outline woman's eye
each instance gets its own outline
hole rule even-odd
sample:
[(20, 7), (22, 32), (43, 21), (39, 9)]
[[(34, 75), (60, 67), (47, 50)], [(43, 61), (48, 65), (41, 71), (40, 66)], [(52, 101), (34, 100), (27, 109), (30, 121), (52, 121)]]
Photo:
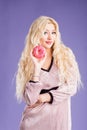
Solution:
[(52, 32), (52, 34), (56, 34), (56, 32)]
[(46, 30), (44, 33), (45, 34), (47, 34)]

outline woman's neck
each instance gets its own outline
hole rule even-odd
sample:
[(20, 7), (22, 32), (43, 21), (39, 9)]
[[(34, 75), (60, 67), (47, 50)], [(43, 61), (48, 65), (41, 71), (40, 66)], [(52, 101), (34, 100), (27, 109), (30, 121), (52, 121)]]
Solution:
[(47, 59), (50, 58), (51, 60), (52, 56), (52, 49), (46, 49), (47, 55)]
[(49, 67), (51, 63), (52, 59), (52, 49), (48, 49), (47, 51), (46, 49), (47, 54), (46, 59), (42, 67), (42, 68), (47, 70)]

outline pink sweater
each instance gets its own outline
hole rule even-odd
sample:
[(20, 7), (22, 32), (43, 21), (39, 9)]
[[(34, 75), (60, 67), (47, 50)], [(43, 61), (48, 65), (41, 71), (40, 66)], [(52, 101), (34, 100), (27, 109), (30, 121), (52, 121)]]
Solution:
[[(71, 96), (75, 94), (77, 89), (77, 83), (75, 73), (74, 74), (72, 70), (72, 78), (69, 84), (67, 85), (66, 83), (59, 85), (58, 89), (57, 87), (59, 83), (59, 81), (58, 70), (55, 64), (53, 63), (52, 63), (49, 69), (50, 70), (46, 70), (42, 69), (41, 68), (40, 81), (36, 83), (30, 82), (27, 83), (25, 88), (24, 97), (25, 100), (27, 105), (22, 115), (22, 119), (20, 125), (20, 130), (71, 130), (71, 107), (70, 105), (71, 101)], [(53, 102), (51, 103), (42, 103), (38, 104), (37, 99), (38, 101), (38, 97), (42, 89), (50, 89), (50, 93), (52, 94), (53, 98)], [(55, 87), (57, 88), (55, 89), (51, 89)]]

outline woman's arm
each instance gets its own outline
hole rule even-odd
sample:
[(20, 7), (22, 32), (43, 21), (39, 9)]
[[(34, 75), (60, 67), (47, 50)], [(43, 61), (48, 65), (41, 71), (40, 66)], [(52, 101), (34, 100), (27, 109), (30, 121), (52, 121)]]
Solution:
[(75, 94), (76, 94), (77, 90), (77, 84), (78, 86), (77, 81), (77, 76), (75, 72), (75, 71), (72, 70), (71, 73), (72, 71), (72, 76), (70, 80), (69, 79), (68, 83), (65, 83), (61, 84), (57, 90), (52, 90), (50, 91), (53, 97), (53, 102), (58, 103), (58, 102), (62, 102), (62, 101), (66, 100)]
[(28, 105), (32, 105), (36, 103), (37, 102), (38, 102), (41, 89), (43, 88), (43, 85), (39, 80), (41, 68), (45, 60), (46, 56), (40, 60), (40, 59), (35, 58), (32, 54), (32, 50), (31, 53), (31, 55), (30, 53), (33, 62), (34, 64), (34, 71), (33, 69), (31, 80), (26, 84), (24, 94), (23, 93), (24, 99)]
[(36, 82), (33, 81), (31, 81), (27, 83), (25, 87), (24, 93), (23, 94), (24, 100), (27, 104), (28, 105), (32, 105), (36, 103), (38, 101), (40, 92), (43, 87), (43, 84), (42, 83), (38, 81), (39, 82), (34, 81)]
[[(74, 70), (72, 68), (71, 71), (72, 74), (71, 79), (70, 78), (67, 84), (66, 82), (62, 84), (59, 86), (52, 88), (48, 90), (42, 89), (40, 93), (43, 94), (41, 93), (46, 93), (50, 94), (50, 98), (52, 99), (49, 99), (51, 102), (51, 103), (54, 102), (56, 103), (61, 102), (68, 99), (69, 98), (75, 94), (76, 94), (77, 90), (77, 84), (78, 86), (77, 81), (77, 76)], [(44, 98), (45, 97), (41, 98), (44, 99)], [(43, 96), (45, 96), (44, 94)], [(47, 100), (48, 102), (48, 98)]]

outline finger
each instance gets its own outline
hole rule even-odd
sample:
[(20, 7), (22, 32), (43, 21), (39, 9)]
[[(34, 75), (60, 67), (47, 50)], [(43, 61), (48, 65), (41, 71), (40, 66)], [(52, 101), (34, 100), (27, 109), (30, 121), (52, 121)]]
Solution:
[(32, 51), (31, 49), (30, 55), (33, 61), (36, 62), (36, 58), (33, 56)]

